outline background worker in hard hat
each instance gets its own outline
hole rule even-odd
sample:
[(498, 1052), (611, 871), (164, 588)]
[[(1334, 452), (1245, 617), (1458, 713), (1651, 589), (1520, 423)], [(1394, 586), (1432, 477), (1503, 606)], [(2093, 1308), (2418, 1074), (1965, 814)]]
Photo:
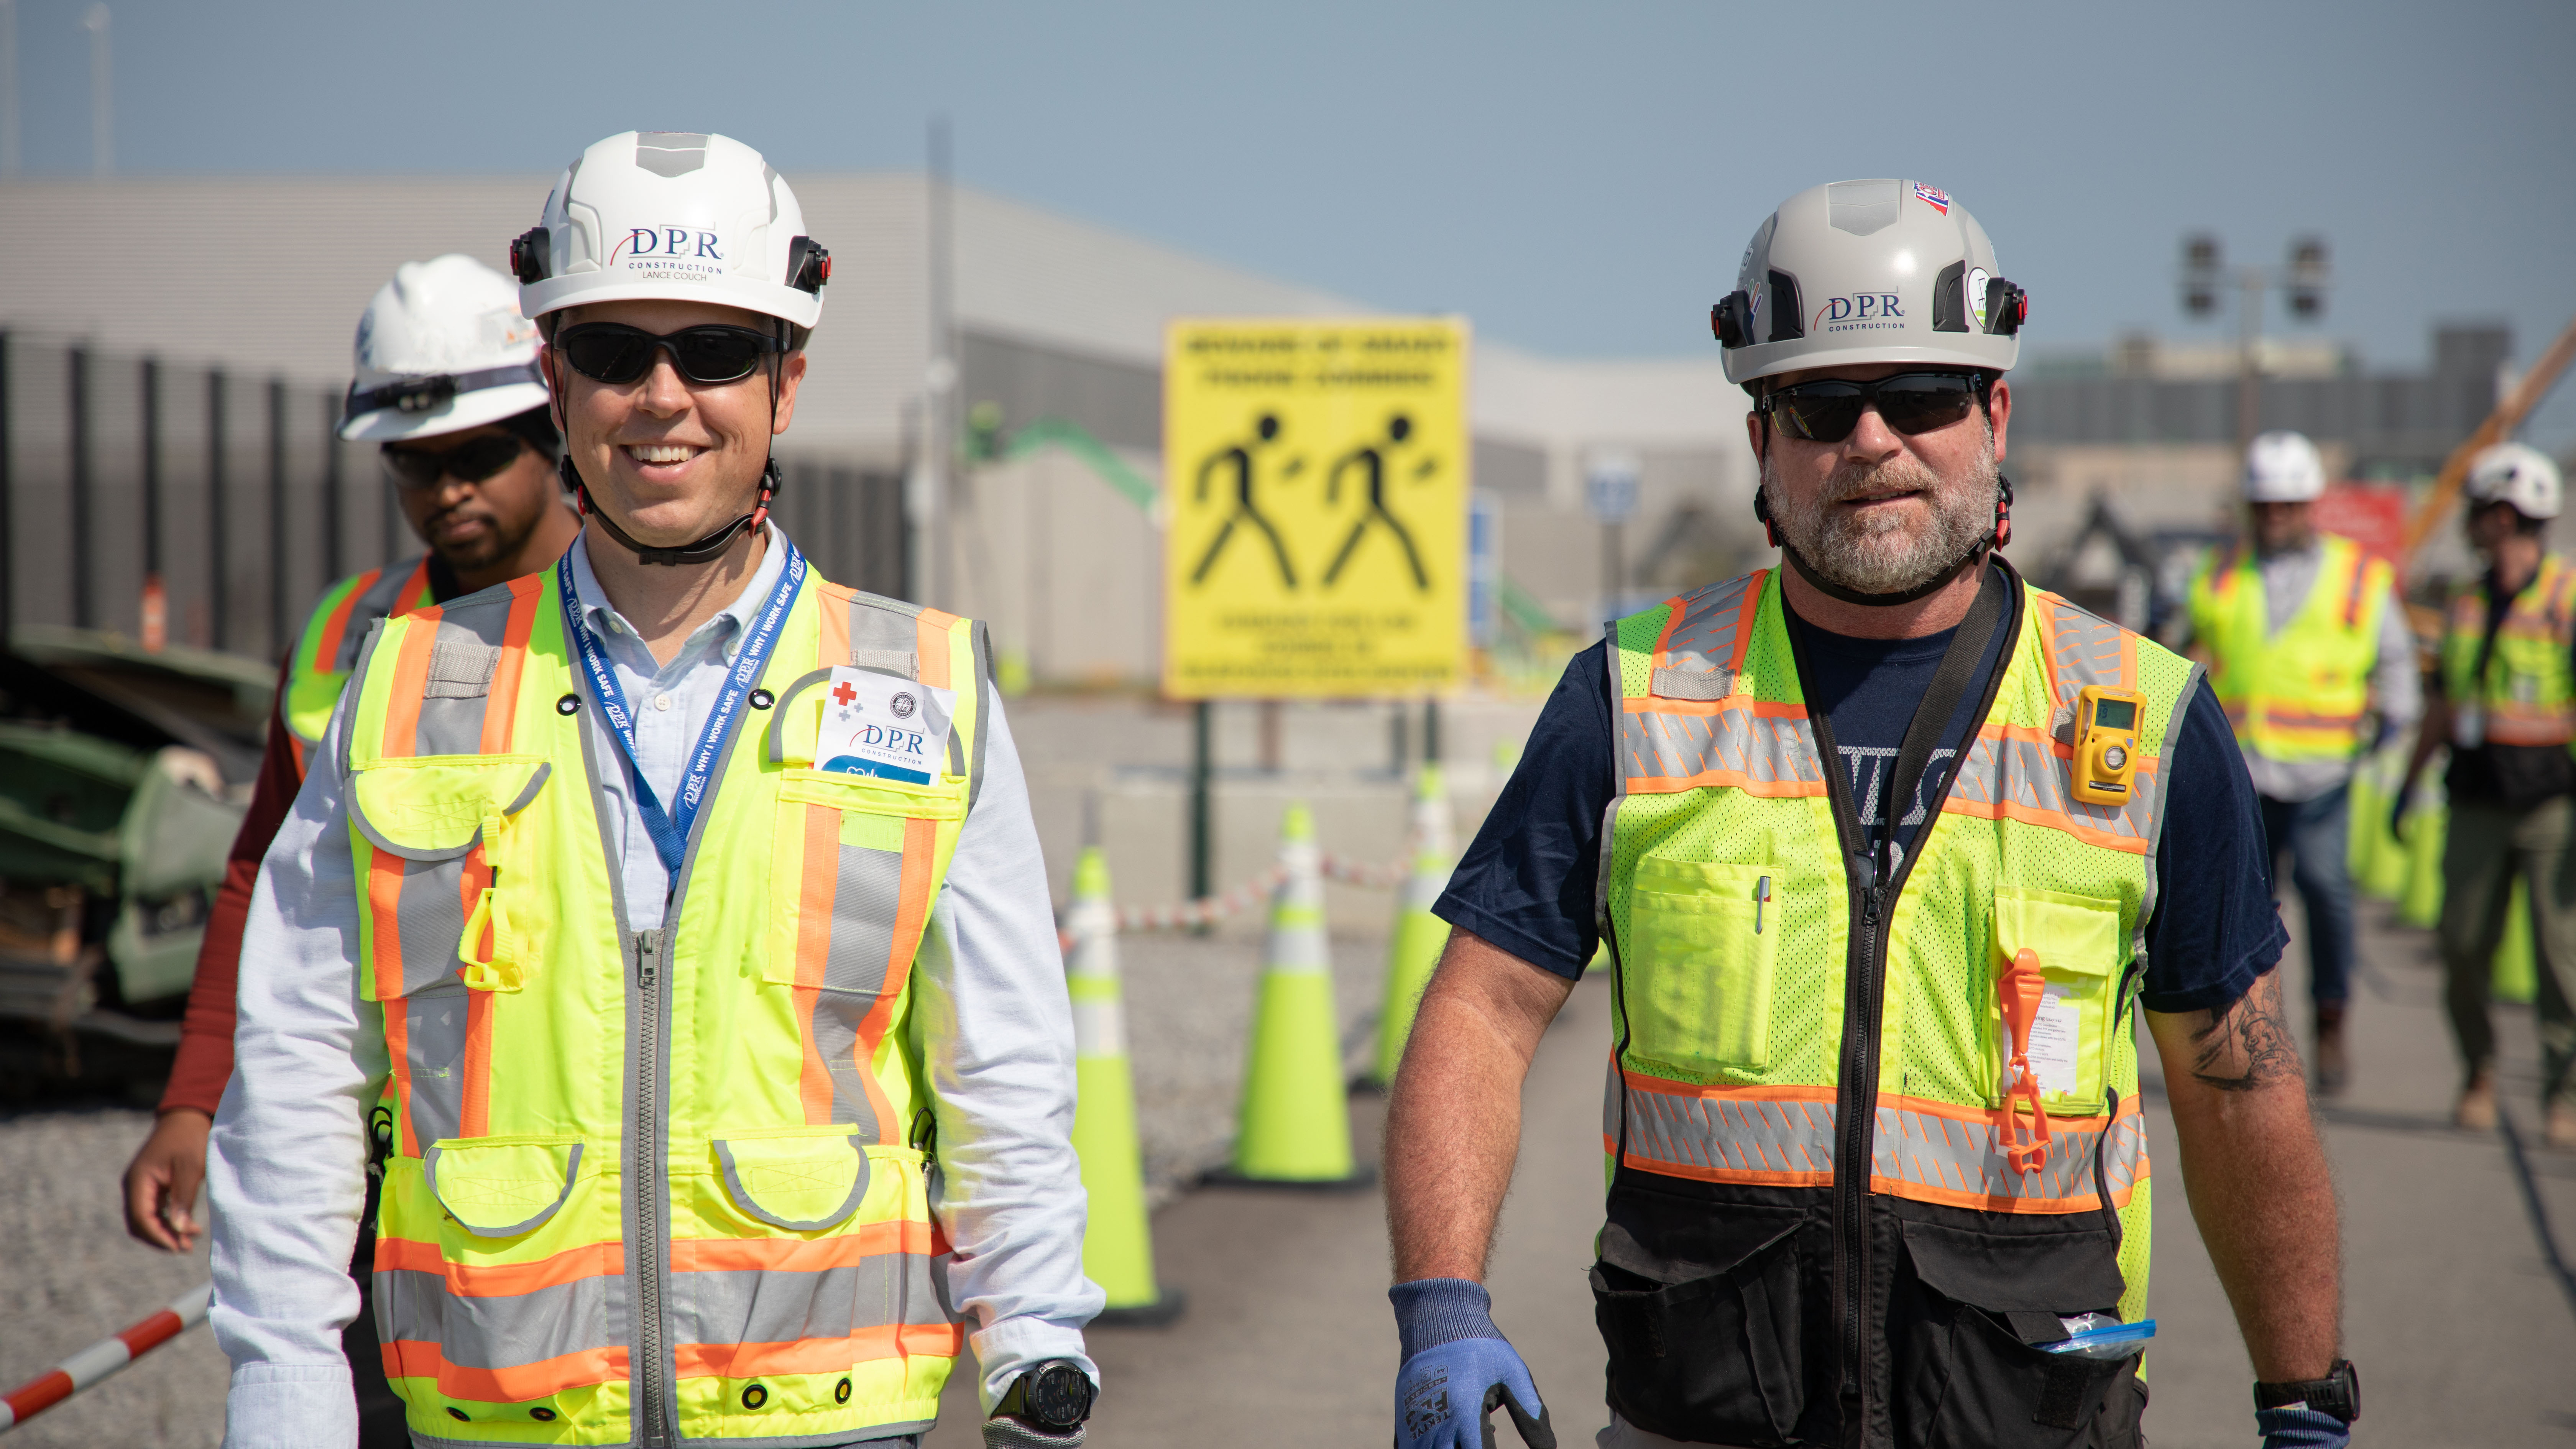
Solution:
[(2515, 881), (2525, 884), (2531, 913), (2542, 1062), (2541, 1103), (2549, 1146), (2576, 1150), (2576, 881), (2570, 874), (2571, 793), (2576, 787), (2576, 671), (2576, 566), (2544, 546), (2546, 527), (2561, 511), (2564, 486), (2556, 464), (2528, 445), (2507, 442), (2482, 451), (2465, 479), (2466, 533), (2489, 566), (2483, 577), (2456, 593), (2449, 606), (2435, 694), (2400, 793), (2400, 803), (2434, 749), (2451, 749), (2445, 781), (2450, 812), (2443, 862), (2444, 900), (2438, 932), (2447, 976), (2447, 1006), (2465, 1070), (2455, 1113), (2458, 1125), (2483, 1132), (2495, 1128), (2495, 1037), (2488, 1004), (2492, 960), (2502, 939)]
[(1489, 1390), (1534, 1418), (1538, 1394), (1479, 1283), (1514, 1157), (1525, 1068), (1608, 924), (1616, 1034), (1603, 1133), (1611, 1168), (1593, 1287), (1608, 1352), (1609, 1449), (1685, 1444), (2137, 1444), (2145, 1396), (2134, 1358), (2051, 1353), (2048, 1346), (2145, 1318), (2151, 1196), (2131, 1003), (2144, 1005), (2189, 1172), (2188, 1201), (2238, 1316), (2258, 1381), (2256, 1426), (2273, 1447), (2343, 1444), (2355, 1404), (2350, 1367), (2339, 1359), (2336, 1208), (2274, 968), (2285, 940), (2267, 890), (2254, 796), (2222, 711), (2189, 662), (2022, 582), (1990, 549), (2008, 537), (2004, 459), (2023, 303), (1976, 222), (1937, 187), (1879, 179), (1824, 185), (1787, 200), (1759, 230), (1715, 319), (1729, 377), (1751, 392), (1760, 507), (1788, 566), (1713, 585), (1623, 621), (1569, 667), (1512, 779), (1436, 909), (1456, 928), (1418, 1016), (1390, 1106), (1387, 1175), (1399, 1329), (1398, 1444), (1470, 1447)]
[[(555, 563), (580, 526), (562, 499), (556, 464), (560, 446), (537, 363), (537, 329), (519, 313), (516, 283), (467, 256), (452, 254), (402, 265), (369, 303), (356, 332), (355, 371), (339, 429), (343, 439), (377, 442), (404, 515), (428, 552), (338, 581), (323, 592), (282, 671), (265, 757), (208, 921), (178, 1051), (155, 1126), (124, 1173), (127, 1230), (141, 1241), (176, 1253), (192, 1249), (201, 1231), (193, 1212), (203, 1179), (208, 1132), (233, 1067), (234, 1000), (242, 936), (258, 866), (294, 798), (342, 687), (375, 620), (458, 598)], [(367, 1447), (409, 1445), (400, 1403), (386, 1384), (371, 1312), (361, 1312), (347, 1331)], [(352, 1268), (363, 1292), (371, 1287), (372, 1234), (362, 1236)]]
[(354, 1306), (344, 1262), (371, 1136), (383, 1176), (377, 1265), (388, 1370), (419, 1442), (913, 1444), (972, 1331), (989, 1438), (1077, 1445), (1095, 1382), (1080, 1332), (1102, 1297), (1083, 1277), (1070, 1009), (1024, 780), (993, 690), (981, 625), (825, 583), (767, 514), (829, 268), (786, 181), (742, 143), (706, 133), (624, 132), (584, 151), (512, 250), (586, 526), (556, 567), (377, 629), (265, 862), (246, 933), (236, 1074), (211, 1137), (216, 1333), (233, 1361), (229, 1445), (347, 1442), (348, 1387), (335, 1336)]
[(2345, 1030), (2355, 945), (2353, 887), (2347, 861), (2349, 783), (2366, 750), (2412, 726), (2420, 710), (2421, 690), (2414, 646), (2388, 563), (2315, 526), (2315, 504), (2326, 486), (2324, 461), (2312, 441), (2295, 432), (2278, 431), (2257, 436), (2247, 454), (2242, 482), (2247, 508), (2247, 541), (2211, 551), (2200, 563), (2188, 588), (2185, 638), (2208, 664), (2210, 684), (2227, 713), (2257, 793), (2272, 865), (2286, 852), (2306, 911), (2317, 1086), (2326, 1094), (2342, 1091), (2350, 1066)]

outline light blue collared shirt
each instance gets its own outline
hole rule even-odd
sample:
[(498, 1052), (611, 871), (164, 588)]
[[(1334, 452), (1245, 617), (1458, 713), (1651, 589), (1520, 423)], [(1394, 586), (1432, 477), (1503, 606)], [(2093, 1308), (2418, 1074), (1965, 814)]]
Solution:
[[(625, 697), (636, 735), (636, 765), (658, 800), (673, 813), (689, 757), (727, 679), (734, 660), (785, 567), (784, 535), (772, 529), (761, 562), (736, 599), (694, 631), (668, 665), (658, 664), (631, 623), (618, 613), (593, 573), (588, 555), (589, 530), (583, 532), (567, 553), (583, 618), (599, 641)], [(633, 930), (661, 928), (671, 884), (643, 819), (627, 772), (602, 768), (599, 789), (613, 805), (611, 848), (618, 853), (627, 914)], [(601, 728), (594, 733), (606, 743), (602, 766), (620, 754), (613, 729)]]

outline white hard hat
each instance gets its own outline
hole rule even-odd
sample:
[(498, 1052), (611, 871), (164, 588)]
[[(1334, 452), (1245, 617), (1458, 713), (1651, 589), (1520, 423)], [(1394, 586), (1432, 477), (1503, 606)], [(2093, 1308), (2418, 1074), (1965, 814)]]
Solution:
[(1757, 231), (1743, 255), (1736, 290), (1712, 310), (1728, 381), (1741, 384), (1784, 373), (1837, 364), (1920, 363), (2008, 371), (2018, 358), (2018, 333), (2027, 313), (2026, 293), (2001, 277), (1992, 244), (1968, 211), (1938, 188), (1906, 179), (1840, 181), (1804, 191), (1782, 203)]
[(359, 320), (353, 347), (355, 376), (345, 403), (339, 436), (352, 441), (386, 441), (433, 436), (489, 424), (546, 405), (549, 397), (537, 365), (538, 329), (520, 313), (518, 291), (508, 278), (468, 256), (450, 253), (425, 262), (406, 262), (376, 294)]
[(2530, 520), (2554, 519), (2561, 510), (2563, 487), (2559, 467), (2545, 454), (2525, 444), (2507, 441), (2482, 450), (2471, 462), (2463, 491), (2474, 503), (2506, 502)]
[(2320, 452), (2308, 438), (2298, 432), (2282, 430), (2263, 433), (2253, 440), (2246, 458), (2241, 488), (2247, 501), (2258, 503), (2307, 503), (2321, 497), (2326, 485), (2325, 467)]
[(806, 235), (801, 209), (787, 182), (752, 148), (719, 134), (629, 131), (591, 145), (561, 177), (546, 201), (541, 224), (512, 243), (511, 262), (522, 283), (521, 306), (531, 318), (588, 303), (656, 297), (742, 307), (809, 330), (818, 323), (830, 267), (828, 253)]

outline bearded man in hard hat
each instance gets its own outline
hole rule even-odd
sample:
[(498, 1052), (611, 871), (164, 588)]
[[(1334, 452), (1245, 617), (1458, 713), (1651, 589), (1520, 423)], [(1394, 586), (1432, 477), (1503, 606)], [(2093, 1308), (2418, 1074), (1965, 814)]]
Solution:
[(2274, 969), (2285, 940), (2264, 883), (2256, 801), (2221, 709), (2188, 661), (2026, 583), (2001, 559), (2011, 494), (2001, 477), (2024, 300), (1965, 208), (1928, 184), (1866, 179), (1801, 192), (1762, 223), (1714, 320), (1729, 377), (1754, 396), (1746, 428), (1763, 470), (1756, 508), (1788, 565), (1714, 584), (1618, 622), (1568, 668), (1508, 786), (1436, 908), (1456, 928), (1415, 1024), (1391, 1102), (1386, 1170), (1399, 1328), (1398, 1445), (1474, 1446), (1484, 1404), (1510, 1407), (1533, 1444), (1550, 1438), (1532, 1377), (1497, 1326), (1480, 1279), (1514, 1158), (1526, 1065), (1600, 940), (1609, 950), (1615, 1021), (1604, 1124), (1610, 1186), (1592, 1281), (1608, 1355), (1609, 1445), (2139, 1443), (2151, 1188), (2132, 1011), (2143, 1005), (2192, 1172), (2187, 1188), (2258, 1371), (2258, 1424), (2274, 1444), (2341, 1444), (2356, 1402), (2338, 1344), (2336, 1209)]
[(2576, 681), (2576, 566), (2544, 545), (2547, 527), (2561, 510), (2564, 486), (2556, 463), (2528, 445), (2510, 442), (2485, 449), (2473, 460), (2465, 481), (2467, 538), (2489, 564), (2484, 577), (2455, 594), (2448, 611), (2434, 698), (2400, 792), (2400, 802), (2434, 749), (2450, 747), (2445, 783), (2450, 813), (2443, 859), (2444, 902), (2438, 931), (2447, 977), (2447, 1007), (2465, 1069), (2455, 1115), (2459, 1126), (2484, 1132), (2495, 1128), (2495, 1037), (2488, 1005), (2492, 961), (2504, 934), (2514, 883), (2524, 883), (2531, 913), (2546, 1142), (2557, 1149), (2576, 1149), (2576, 887), (2568, 869), (2576, 773)]
[(343, 1264), (370, 1151), (382, 1176), (376, 1299), (389, 1373), (418, 1443), (911, 1445), (972, 1333), (993, 1442), (1078, 1444), (1095, 1382), (1080, 1330), (1103, 1300), (1079, 1267), (1084, 1203), (1068, 1135), (1074, 1104), (1071, 1019), (1038, 845), (978, 623), (826, 583), (767, 514), (830, 268), (787, 183), (741, 142), (700, 133), (626, 132), (586, 150), (512, 249), (587, 527), (554, 569), (383, 623), (366, 643), (301, 796), (262, 866), (240, 985), (239, 1069), (212, 1136), (217, 1333), (234, 1362), (228, 1444), (346, 1442), (349, 1393), (333, 1335), (354, 1306)]
[(2413, 643), (2387, 561), (2365, 555), (2355, 542), (2318, 532), (2313, 514), (2326, 482), (2323, 458), (2308, 437), (2280, 430), (2256, 437), (2249, 450), (2242, 478), (2251, 548), (2235, 543), (2202, 558), (2188, 590), (2185, 640), (2207, 659), (2214, 693), (2225, 708), (2259, 797), (2270, 867), (2286, 851), (2306, 910), (2317, 1085), (2327, 1095), (2342, 1091), (2350, 1070), (2345, 1030), (2356, 929), (2348, 859), (2348, 784), (2366, 750), (2415, 723), (2421, 695)]
[[(132, 1236), (169, 1252), (189, 1251), (200, 1232), (193, 1210), (204, 1175), (208, 1132), (233, 1068), (236, 977), (257, 868), (292, 803), (357, 654), (377, 620), (446, 602), (554, 564), (580, 528), (562, 497), (556, 468), (560, 447), (537, 362), (537, 329), (520, 314), (514, 282), (462, 254), (403, 264), (370, 302), (355, 333), (355, 370), (339, 431), (344, 440), (377, 442), (404, 516), (429, 551), (340, 581), (325, 590), (284, 666), (261, 771), (208, 920), (178, 1051), (154, 1129), (124, 1174), (126, 1221)], [(357, 1387), (364, 1445), (409, 1445), (402, 1405), (386, 1385), (371, 1312), (361, 1312), (346, 1337)], [(371, 1280), (372, 1233), (362, 1233), (351, 1270), (365, 1297)]]

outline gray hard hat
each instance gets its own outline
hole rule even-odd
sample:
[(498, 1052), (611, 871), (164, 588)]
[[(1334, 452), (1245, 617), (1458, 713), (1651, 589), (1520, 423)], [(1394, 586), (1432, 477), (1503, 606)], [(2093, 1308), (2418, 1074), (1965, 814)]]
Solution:
[(1992, 245), (1977, 222), (1942, 190), (1907, 179), (1846, 180), (1812, 188), (1785, 201), (1758, 229), (1742, 260), (1736, 290), (1712, 310), (1728, 380), (1747, 386), (1764, 377), (1837, 364), (1920, 363), (2006, 371), (2018, 360), (2018, 332), (2027, 313), (2027, 294), (2001, 276)]

